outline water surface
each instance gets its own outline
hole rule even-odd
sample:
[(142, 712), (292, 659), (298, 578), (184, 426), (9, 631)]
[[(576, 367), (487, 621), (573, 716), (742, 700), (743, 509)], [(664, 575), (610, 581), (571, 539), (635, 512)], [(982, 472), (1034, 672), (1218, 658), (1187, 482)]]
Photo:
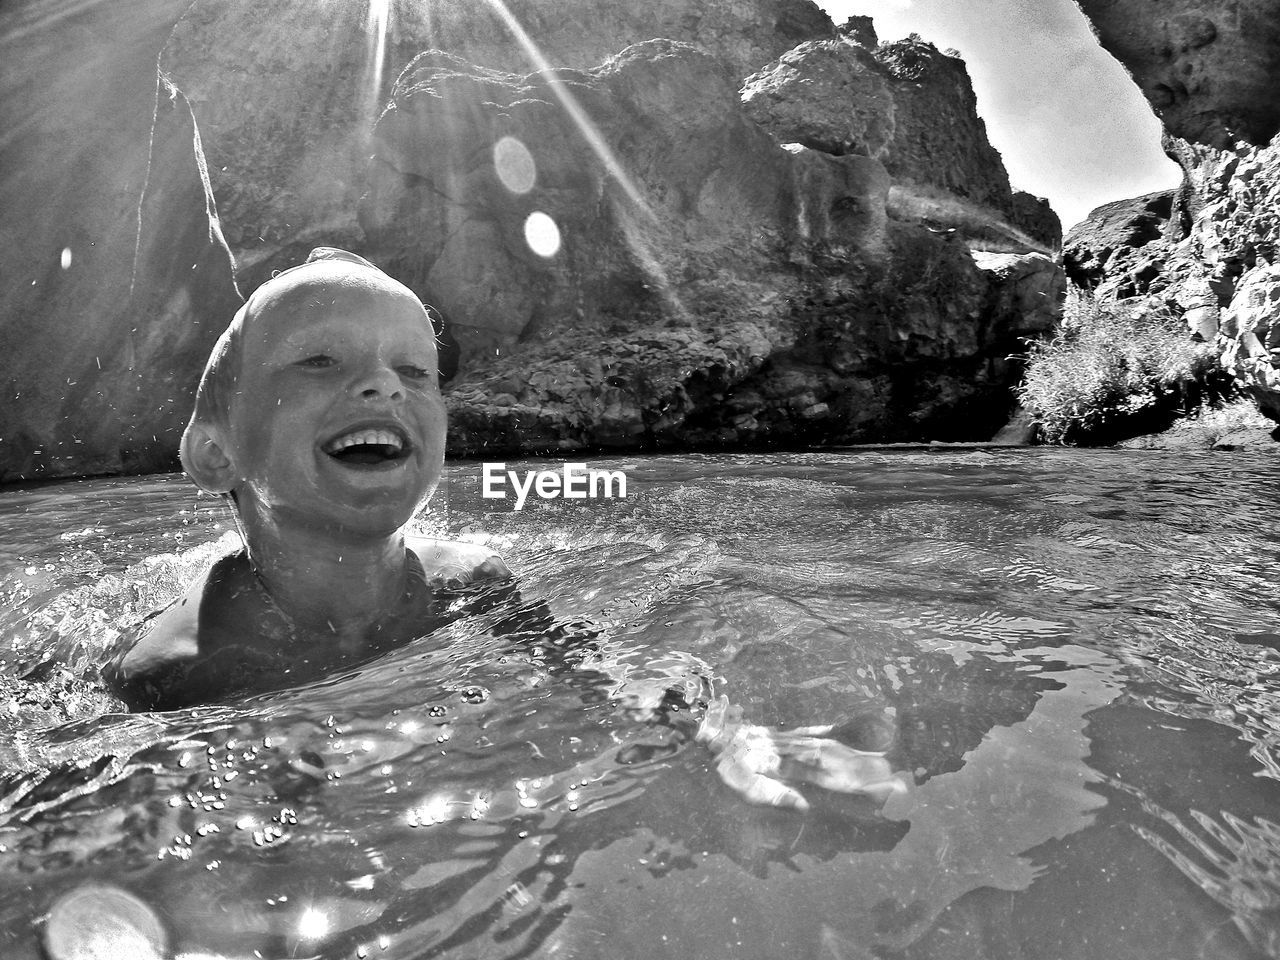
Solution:
[[(629, 474), (626, 501), (533, 501), (521, 513), (488, 511), (474, 464), (451, 464), (448, 488), (422, 526), (495, 544), (521, 576), (522, 595), (568, 628), (529, 634), (500, 609), (476, 613), (357, 670), (239, 703), (128, 717), (96, 684), (96, 665), (130, 622), (174, 596), (183, 580), (234, 541), (228, 514), (179, 477), (70, 483), (0, 493), (0, 727), (0, 956), (38, 957), (38, 919), (58, 895), (92, 879), (110, 880), (155, 905), (182, 950), (265, 957), (898, 958), (1248, 958), (1280, 955), (1280, 610), (1274, 585), (1280, 550), (1274, 517), (1280, 481), (1269, 454), (945, 449), (934, 451), (671, 457), (607, 462)], [(897, 730), (888, 758), (910, 787), (884, 804), (804, 789), (814, 808), (802, 815), (747, 805), (720, 783), (704, 748), (622, 708), (625, 693), (704, 673), (757, 724), (816, 724), (892, 707)]]

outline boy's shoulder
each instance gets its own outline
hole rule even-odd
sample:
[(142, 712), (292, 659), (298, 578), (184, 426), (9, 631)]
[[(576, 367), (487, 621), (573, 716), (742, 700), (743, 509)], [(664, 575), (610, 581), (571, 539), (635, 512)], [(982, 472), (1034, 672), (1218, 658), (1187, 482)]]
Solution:
[(406, 546), (412, 550), (422, 564), (424, 573), (428, 580), (456, 580), (464, 582), (488, 579), (509, 579), (514, 576), (501, 557), (490, 548), (478, 544), (411, 536), (406, 539)]
[(241, 601), (245, 594), (243, 583), (246, 562), (243, 551), (220, 558), (194, 578), (180, 597), (139, 623), (101, 673), (114, 692), (132, 705), (154, 710), (177, 698), (195, 698), (249, 670), (260, 669), (264, 655), (269, 658), (273, 649), (258, 650), (259, 643), (248, 639), (254, 636), (258, 622)]
[(137, 625), (122, 648), (103, 668), (102, 673), (111, 688), (131, 705), (151, 705), (150, 701), (158, 700), (162, 689), (185, 674), (188, 667), (200, 657), (201, 610), (213, 569), (208, 568), (189, 584), (184, 594)]
[(191, 659), (199, 653), (199, 640), (200, 610), (211, 570), (205, 569), (187, 588), (181, 597), (152, 615), (139, 625), (136, 642), (113, 661), (112, 666), (117, 674), (125, 678), (153, 672), (173, 662)]

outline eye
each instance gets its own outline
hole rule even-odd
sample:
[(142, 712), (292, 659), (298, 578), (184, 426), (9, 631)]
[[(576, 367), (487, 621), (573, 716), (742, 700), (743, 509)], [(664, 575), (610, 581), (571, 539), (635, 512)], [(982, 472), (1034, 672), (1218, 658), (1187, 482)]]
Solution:
[(397, 368), (399, 373), (406, 378), (414, 380), (426, 380), (431, 378), (433, 371), (413, 364), (405, 364)]
[(315, 369), (322, 369), (334, 366), (338, 361), (334, 357), (324, 354), (315, 354), (297, 361), (295, 365), (306, 368)]

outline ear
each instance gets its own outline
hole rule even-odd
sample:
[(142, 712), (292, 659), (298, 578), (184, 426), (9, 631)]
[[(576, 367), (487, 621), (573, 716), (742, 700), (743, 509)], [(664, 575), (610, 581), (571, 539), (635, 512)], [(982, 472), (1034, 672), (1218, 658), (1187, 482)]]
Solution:
[(237, 480), (234, 465), (218, 428), (206, 422), (192, 421), (183, 434), (180, 449), (181, 464), (186, 473), (207, 493), (229, 493)]

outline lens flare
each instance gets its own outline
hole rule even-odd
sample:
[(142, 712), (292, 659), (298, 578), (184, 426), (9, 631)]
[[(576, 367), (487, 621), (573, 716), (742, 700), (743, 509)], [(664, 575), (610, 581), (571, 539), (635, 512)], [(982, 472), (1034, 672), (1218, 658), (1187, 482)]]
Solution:
[(654, 212), (611, 150), (598, 129), (554, 70), (542, 52), (502, 0), (488, 0), (489, 4), (503, 21), (575, 124), (591, 149), (612, 177), (616, 180), (633, 204), (651, 219), (656, 219)]
[(528, 216), (524, 226), (525, 240), (532, 251), (542, 257), (549, 258), (554, 257), (561, 247), (561, 236), (558, 226), (550, 216), (540, 211), (535, 211)]
[(523, 142), (513, 136), (503, 136), (494, 146), (494, 167), (499, 179), (508, 190), (518, 195), (526, 194), (533, 189), (536, 181), (536, 166), (533, 156)]

